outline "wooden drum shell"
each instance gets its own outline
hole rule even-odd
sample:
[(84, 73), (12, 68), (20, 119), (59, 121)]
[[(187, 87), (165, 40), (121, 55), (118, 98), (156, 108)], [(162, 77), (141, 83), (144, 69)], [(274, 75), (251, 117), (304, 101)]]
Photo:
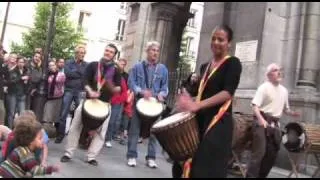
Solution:
[(175, 123), (170, 124), (166, 126), (157, 128), (151, 127), (151, 131), (156, 137), (163, 148), (168, 154), (172, 160), (177, 161), (184, 161), (193, 156), (196, 151), (198, 147), (199, 141), (199, 133), (198, 124), (195, 118), (195, 114), (193, 114), (187, 118), (186, 118)]

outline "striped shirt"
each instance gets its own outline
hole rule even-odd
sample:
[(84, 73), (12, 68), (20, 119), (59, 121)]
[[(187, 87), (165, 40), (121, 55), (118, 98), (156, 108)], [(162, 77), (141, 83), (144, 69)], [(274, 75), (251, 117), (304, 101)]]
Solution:
[(22, 147), (20, 146), (16, 148), (13, 151), (5, 161), (0, 164), (0, 176), (4, 178), (19, 178), (26, 177), (41, 176), (46, 174), (50, 174), (54, 171), (52, 166), (45, 167), (39, 165), (41, 164), (35, 158), (34, 152), (30, 151), (31, 150), (27, 147)]

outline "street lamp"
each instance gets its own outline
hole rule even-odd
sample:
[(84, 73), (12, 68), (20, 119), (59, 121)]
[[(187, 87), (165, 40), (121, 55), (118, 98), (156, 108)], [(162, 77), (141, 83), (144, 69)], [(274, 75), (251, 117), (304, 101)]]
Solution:
[(44, 51), (44, 57), (42, 65), (43, 65), (43, 72), (46, 73), (47, 71), (48, 62), (49, 56), (50, 55), (52, 54), (51, 49), (52, 51), (51, 45), (52, 47), (53, 35), (54, 31), (55, 17), (56, 11), (58, 4), (58, 2), (52, 2), (51, 5), (52, 5), (52, 9), (50, 17), (49, 28), (48, 26), (48, 31), (46, 39), (46, 43)]
[(10, 6), (10, 2), (7, 2), (6, 12), (5, 15), (3, 24), (1, 36), (0, 43), (3, 44), (5, 32), (7, 23), (8, 15)]

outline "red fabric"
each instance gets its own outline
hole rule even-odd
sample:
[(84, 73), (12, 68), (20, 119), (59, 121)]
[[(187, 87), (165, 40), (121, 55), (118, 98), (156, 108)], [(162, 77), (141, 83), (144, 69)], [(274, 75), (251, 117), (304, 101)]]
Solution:
[(13, 141), (14, 137), (14, 133), (13, 131), (9, 133), (8, 137), (5, 141), (2, 146), (2, 157), (7, 157), (8, 150), (9, 148), (9, 144)]
[(134, 93), (130, 90), (128, 90), (127, 95), (127, 100), (124, 105), (124, 113), (130, 118), (132, 118), (133, 114), (133, 107), (134, 97)]
[(111, 99), (111, 104), (124, 104), (127, 98), (127, 90), (128, 88), (126, 82), (124, 78), (121, 78), (121, 92), (119, 93), (115, 93)]

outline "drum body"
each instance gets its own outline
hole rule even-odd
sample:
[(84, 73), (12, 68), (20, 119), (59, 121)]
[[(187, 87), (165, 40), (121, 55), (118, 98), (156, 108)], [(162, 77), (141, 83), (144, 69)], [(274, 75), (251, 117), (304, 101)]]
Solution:
[(243, 150), (247, 148), (252, 140), (252, 135), (253, 137), (252, 130), (254, 116), (250, 114), (239, 113), (237, 112), (233, 114), (233, 118), (234, 126), (233, 133), (232, 148), (238, 150)]
[(140, 98), (137, 102), (136, 106), (137, 114), (138, 117), (141, 121), (140, 131), (140, 135), (142, 138), (146, 138), (150, 136), (150, 130), (152, 126), (153, 123), (158, 120), (162, 113), (164, 109), (163, 104), (157, 101), (155, 98), (151, 97), (147, 100), (143, 98)]
[(82, 112), (82, 121), (84, 129), (93, 130), (99, 128), (110, 114), (110, 111), (108, 103), (106, 103), (98, 99), (87, 99), (83, 101)]
[(199, 133), (198, 124), (195, 118), (195, 114), (185, 112), (181, 112), (168, 117), (162, 120), (159, 120), (152, 126), (151, 131), (156, 137), (163, 148), (168, 154), (172, 160), (177, 161), (184, 161), (193, 156), (196, 151), (198, 147), (199, 141)]
[(110, 114), (110, 108), (108, 104), (98, 99), (87, 99), (83, 101), (82, 112), (82, 118), (83, 128), (80, 135), (79, 142), (79, 148), (87, 150), (91, 142), (91, 138), (90, 138), (88, 133), (90, 130), (94, 130), (100, 127)]
[(297, 153), (306, 151), (306, 150), (314, 152), (320, 152), (320, 125), (314, 124), (309, 124), (293, 122), (289, 122), (285, 127), (282, 138), (282, 142), (287, 150), (290, 152), (295, 152)]

